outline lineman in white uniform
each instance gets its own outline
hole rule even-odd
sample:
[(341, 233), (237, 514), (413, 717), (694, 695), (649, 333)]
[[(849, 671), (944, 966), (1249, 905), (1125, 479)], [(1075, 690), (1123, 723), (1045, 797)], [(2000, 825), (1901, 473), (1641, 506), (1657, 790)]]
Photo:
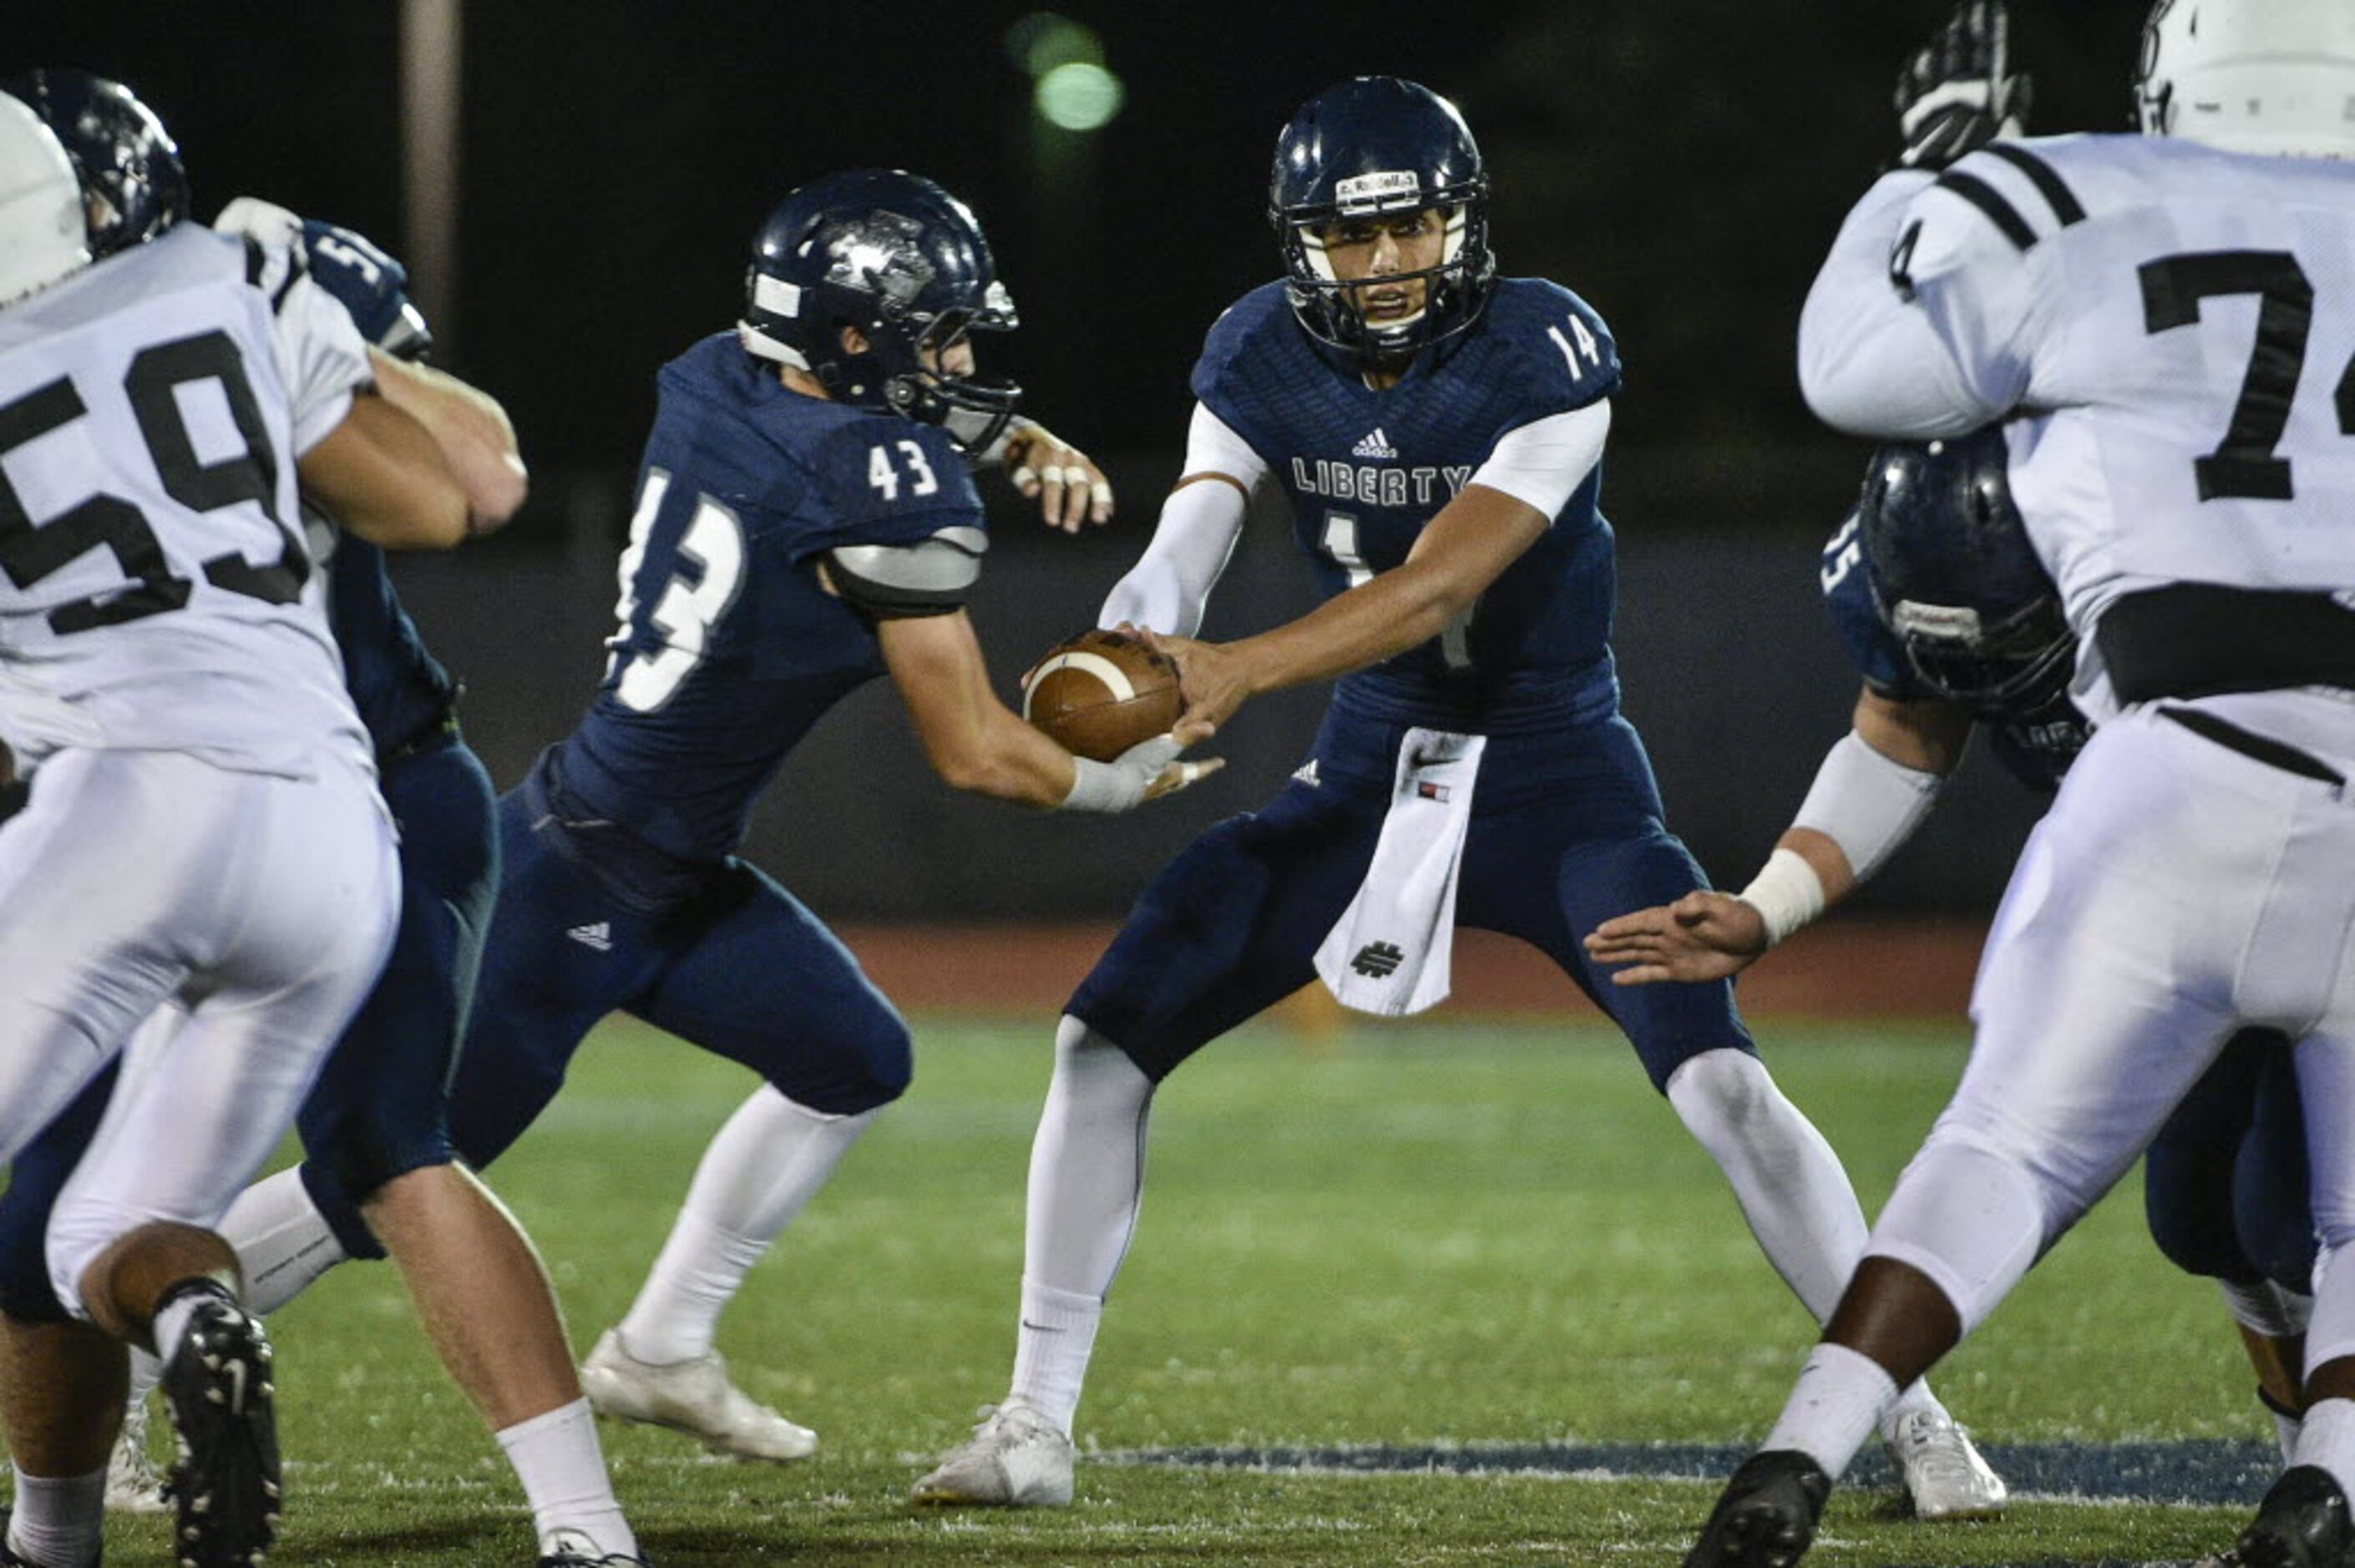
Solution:
[[(31, 804), (0, 831), (0, 1160), (12, 1155), (111, 1059), (146, 1015), (173, 997), (191, 1008), (188, 1029), (115, 1107), (57, 1205), (47, 1242), (57, 1294), (100, 1332), (159, 1350), (181, 1441), (179, 1555), (200, 1564), (250, 1563), (270, 1543), (279, 1505), (268, 1345), (238, 1302), (234, 1255), (208, 1228), (261, 1161), (383, 960), (399, 903), (390, 834), (300, 532), (296, 479), (384, 542), (455, 544), (476, 521), (421, 428), (371, 395), (367, 351), (340, 305), (308, 283), (288, 256), (193, 228), (91, 266), (78, 180), (54, 137), (18, 100), (0, 94), (0, 739), (39, 771)], [(100, 1472), (37, 1481), (102, 1487)]]
[[(1886, 175), (1849, 215), (1801, 320), (1801, 383), (1817, 414), (1842, 429), (1880, 437), (1955, 436), (2006, 418), (2013, 493), (2082, 645), (2073, 696), (2098, 728), (2022, 856), (1989, 937), (1973, 1003), (1977, 1038), (1962, 1084), (1875, 1226), (1865, 1257), (1772, 1433), (1729, 1484), (1687, 1568), (1786, 1568), (1805, 1552), (1827, 1494), (1891, 1399), (1962, 1339), (2129, 1166), (2233, 1030), (2264, 1025), (2292, 1036), (2307, 1112), (2320, 1255), (2307, 1364), (2309, 1408), (2294, 1458), (2232, 1559), (2254, 1568), (2355, 1563), (2355, 1267), (2334, 1266), (2355, 1233), (2355, 26), (2347, 0), (2160, 0), (2143, 49), (2143, 136), (2073, 136), (1992, 145), (1941, 173)], [(1998, 107), (2010, 97), (1999, 3), (1973, 0), (1929, 53), (1979, 68), (1952, 72), (1945, 102)]]

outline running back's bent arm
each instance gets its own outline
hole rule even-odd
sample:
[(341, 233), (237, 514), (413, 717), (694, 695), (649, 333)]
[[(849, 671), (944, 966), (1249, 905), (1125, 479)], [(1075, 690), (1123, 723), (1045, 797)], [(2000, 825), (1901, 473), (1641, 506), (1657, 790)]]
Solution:
[(885, 662), (933, 769), (953, 788), (1045, 810), (1060, 806), (1071, 793), (1077, 771), (1069, 753), (1007, 708), (991, 690), (986, 662), (965, 611), (880, 620), (876, 629)]

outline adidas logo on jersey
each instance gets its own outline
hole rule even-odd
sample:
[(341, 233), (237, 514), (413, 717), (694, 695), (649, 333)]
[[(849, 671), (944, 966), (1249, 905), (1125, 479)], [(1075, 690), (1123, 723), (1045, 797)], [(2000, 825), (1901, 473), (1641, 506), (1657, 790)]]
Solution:
[(565, 934), (573, 940), (600, 952), (612, 950), (610, 922), (598, 921), (569, 928)]
[(1352, 450), (1352, 455), (1360, 458), (1395, 460), (1399, 455), (1397, 449), (1391, 444), (1383, 429), (1379, 427), (1360, 440)]
[(1317, 759), (1313, 758), (1292, 775), (1293, 779), (1315, 787), (1321, 787)]

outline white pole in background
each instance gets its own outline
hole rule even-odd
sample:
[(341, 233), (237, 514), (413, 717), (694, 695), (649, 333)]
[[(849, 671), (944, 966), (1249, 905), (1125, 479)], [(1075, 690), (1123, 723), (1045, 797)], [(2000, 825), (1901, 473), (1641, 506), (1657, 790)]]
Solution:
[(405, 262), (410, 274), (409, 291), (433, 330), (439, 357), (446, 361), (456, 358), (457, 236), (462, 35), (460, 0), (401, 0), (400, 49), (405, 216)]

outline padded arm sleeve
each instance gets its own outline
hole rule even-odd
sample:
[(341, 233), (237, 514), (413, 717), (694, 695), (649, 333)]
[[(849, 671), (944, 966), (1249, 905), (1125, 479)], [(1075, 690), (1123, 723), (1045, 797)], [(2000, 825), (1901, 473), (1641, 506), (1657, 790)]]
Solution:
[(828, 574), (836, 588), (847, 601), (878, 620), (950, 614), (962, 607), (978, 576), (987, 537), (980, 528), (953, 525), (912, 545), (864, 545), (837, 546), (827, 553)]
[(1865, 881), (1884, 859), (1910, 836), (1932, 807), (1945, 780), (1942, 775), (1904, 767), (1881, 754), (1852, 730), (1830, 749), (1791, 825), (1821, 832), (1839, 845), (1858, 883)]
[(1206, 408), (1197, 404), (1183, 473), (1188, 476), (1217, 474), (1236, 482), (1209, 478), (1178, 487), (1165, 502), (1153, 540), (1135, 566), (1112, 589), (1099, 612), (1099, 625), (1108, 628), (1125, 621), (1157, 631), (1191, 637), (1199, 630), (1209, 596), (1231, 556), (1249, 508), (1246, 494), (1265, 479), (1266, 467), (1246, 441)]

